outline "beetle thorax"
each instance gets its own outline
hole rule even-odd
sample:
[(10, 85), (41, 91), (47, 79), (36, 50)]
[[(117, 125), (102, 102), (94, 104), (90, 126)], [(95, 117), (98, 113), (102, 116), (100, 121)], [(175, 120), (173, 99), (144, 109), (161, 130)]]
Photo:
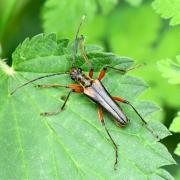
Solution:
[(92, 79), (88, 76), (84, 74), (81, 68), (72, 68), (70, 72), (71, 79), (72, 79), (81, 84), (82, 86), (87, 87), (91, 86), (92, 82)]

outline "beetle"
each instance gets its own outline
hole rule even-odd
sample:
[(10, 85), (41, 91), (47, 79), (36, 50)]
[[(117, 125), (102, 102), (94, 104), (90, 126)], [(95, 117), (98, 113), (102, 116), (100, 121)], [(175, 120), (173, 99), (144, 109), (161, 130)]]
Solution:
[[(15, 89), (11, 94), (12, 95), (19, 89), (35, 81), (45, 78), (65, 74), (69, 75), (72, 80), (76, 82), (76, 84), (63, 85), (61, 84), (48, 84), (36, 85), (40, 88), (63, 87), (71, 89), (70, 90), (61, 108), (54, 112), (45, 112), (40, 114), (43, 116), (47, 116), (56, 115), (60, 113), (64, 108), (72, 92), (78, 93), (82, 93), (85, 95), (97, 104), (98, 104), (98, 113), (100, 121), (104, 127), (106, 132), (110, 139), (114, 147), (115, 151), (115, 155), (114, 170), (118, 162), (118, 147), (107, 128), (104, 120), (103, 113), (103, 109), (107, 111), (113, 118), (116, 123), (119, 127), (123, 127), (129, 123), (129, 119), (128, 118), (120, 106), (116, 101), (129, 105), (136, 113), (140, 118), (147, 129), (157, 138), (160, 138), (154, 132), (148, 125), (147, 123), (136, 109), (130, 102), (123, 98), (114, 96), (111, 96), (104, 86), (101, 82), (105, 75), (109, 67), (110, 68), (124, 73), (134, 68), (126, 70), (118, 69), (114, 67), (108, 66), (103, 67), (97, 79), (93, 78), (94, 71), (90, 61), (87, 56), (84, 47), (84, 38), (82, 35), (78, 38), (80, 27), (84, 18), (83, 17), (78, 27), (75, 38), (74, 45), (74, 52), (72, 66), (69, 72), (63, 72), (51, 74), (39, 77), (25, 83)], [(87, 63), (90, 67), (89, 75), (85, 74), (81, 68), (75, 66), (76, 59), (76, 55), (79, 44), (80, 44), (81, 53)]]

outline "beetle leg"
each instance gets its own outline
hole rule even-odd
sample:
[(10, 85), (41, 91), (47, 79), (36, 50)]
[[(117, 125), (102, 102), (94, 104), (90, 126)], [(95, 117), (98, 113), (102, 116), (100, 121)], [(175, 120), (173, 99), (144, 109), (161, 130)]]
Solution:
[(68, 99), (69, 99), (71, 93), (74, 92), (79, 93), (83, 92), (83, 90), (82, 86), (81, 86), (77, 84), (70, 84), (66, 86), (67, 85), (61, 85), (57, 86), (58, 85), (58, 84), (55, 84), (54, 85), (56, 85), (56, 86), (54, 86), (53, 86), (53, 84), (51, 84), (47, 85), (43, 85), (42, 87), (63, 87), (69, 88), (71, 89), (68, 94), (63, 104), (57, 111), (53, 112), (45, 112), (40, 114), (40, 115), (45, 116), (50, 116), (59, 114), (64, 108), (66, 104)]
[(92, 78), (94, 73), (94, 69), (92, 67), (89, 72), (89, 77)]
[(44, 84), (40, 85), (36, 85), (36, 87), (43, 88), (49, 88), (54, 87), (55, 88), (62, 87), (69, 88), (73, 90), (73, 92), (80, 93), (82, 93), (84, 91), (82, 86), (77, 84), (61, 85), (63, 84)]
[(127, 69), (128, 70), (124, 69), (117, 68), (110, 66), (105, 66), (106, 69), (109, 68), (120, 72), (124, 74), (125, 73), (129, 70)]
[(104, 77), (106, 73), (107, 69), (105, 66), (101, 71), (99, 75), (98, 80), (102, 80)]
[(133, 70), (140, 67), (144, 65), (145, 64), (138, 64), (140, 65), (136, 65), (128, 69), (122, 69), (110, 66), (109, 65), (105, 66), (105, 68), (109, 68), (120, 72), (124, 74), (125, 73), (129, 71)]
[(99, 118), (103, 126), (104, 126), (105, 130), (109, 137), (114, 146), (115, 152), (115, 159), (114, 168), (115, 170), (118, 162), (118, 160), (117, 162), (118, 156), (118, 147), (113, 139), (111, 135), (106, 127), (106, 125), (104, 121), (102, 108), (103, 107), (99, 106), (98, 111)]
[(138, 65), (128, 69), (122, 69), (113, 67), (108, 65), (104, 67), (103, 68), (99, 75), (98, 79), (101, 80), (102, 80), (105, 75), (108, 68), (118, 71), (121, 73), (125, 74), (127, 72), (137, 68), (143, 65), (144, 64), (139, 64), (141, 65)]
[(113, 96), (113, 99), (120, 102), (124, 103), (130, 106), (131, 106), (131, 107), (140, 118), (143, 123), (148, 130), (158, 139), (160, 139), (158, 135), (148, 126), (148, 124), (136, 109), (130, 102), (120, 97)]
[(69, 83), (68, 88), (70, 88), (74, 91), (72, 92), (79, 93), (83, 93), (84, 91), (83, 87), (81, 85), (77, 84), (70, 84)]
[(42, 116), (50, 116), (59, 114), (64, 108), (67, 102), (67, 100), (68, 100), (70, 95), (73, 91), (74, 90), (70, 90), (62, 106), (61, 107), (61, 108), (54, 112), (46, 112), (39, 114)]
[(122, 73), (127, 73), (125, 72), (129, 70), (120, 69), (109, 66), (105, 66), (105, 68), (104, 66), (100, 73), (98, 79), (98, 80), (102, 80), (104, 77), (107, 71), (107, 68), (110, 68), (118, 71)]

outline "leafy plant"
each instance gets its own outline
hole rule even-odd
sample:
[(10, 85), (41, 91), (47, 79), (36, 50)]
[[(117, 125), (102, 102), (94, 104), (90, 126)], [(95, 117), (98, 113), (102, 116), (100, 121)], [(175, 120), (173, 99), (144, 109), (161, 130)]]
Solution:
[[(157, 12), (161, 14), (163, 18), (172, 18), (170, 22), (170, 25), (175, 25), (180, 24), (180, 4), (178, 0), (168, 0), (164, 1), (160, 0), (155, 0), (152, 5)], [(168, 82), (174, 84), (179, 84), (180, 82), (180, 56), (177, 56), (177, 60), (175, 61), (174, 61), (170, 59), (166, 59), (162, 60), (157, 63), (158, 65), (159, 70), (162, 72), (162, 76), (163, 76), (169, 79)], [(173, 121), (170, 127), (170, 130), (174, 132), (180, 132), (180, 125), (178, 121), (180, 120), (179, 115), (173, 120)], [(180, 155), (180, 144), (178, 144), (178, 146), (175, 152), (178, 155)]]
[[(175, 117), (170, 127), (170, 129), (171, 131), (176, 133), (180, 133), (180, 112), (179, 112), (177, 117)], [(180, 142), (177, 146), (177, 147), (175, 151), (175, 155), (176, 154), (180, 156)]]
[(166, 19), (172, 18), (171, 19), (170, 24), (173, 25), (175, 25), (180, 24), (180, 5), (179, 0), (154, 0), (154, 2), (152, 4), (153, 8), (155, 9), (157, 13), (161, 14), (162, 17)]
[[(169, 79), (169, 81), (167, 82), (174, 84), (180, 84), (180, 59), (178, 55), (177, 57), (177, 61), (176, 63), (170, 59), (166, 60), (162, 60), (158, 62), (158, 64), (159, 68), (162, 73), (163, 76)], [(170, 127), (170, 130), (177, 133), (180, 133), (180, 117), (178, 112), (178, 116), (174, 118), (174, 119)], [(179, 143), (175, 151), (175, 154), (180, 155), (180, 145)]]
[[(87, 179), (149, 179), (174, 179), (162, 166), (167, 165), (174, 164), (175, 162), (164, 146), (145, 128), (137, 115), (130, 109), (123, 104), (122, 107), (131, 121), (125, 129), (121, 129), (114, 124), (111, 117), (106, 113), (105, 118), (107, 126), (113, 137), (119, 146), (119, 164), (117, 172), (113, 170), (114, 152), (112, 145), (98, 119), (97, 106), (83, 95), (79, 94), (75, 94), (70, 97), (65, 110), (56, 116), (48, 117), (41, 117), (40, 113), (46, 111), (55, 111), (64, 101), (63, 95), (68, 92), (67, 89), (39, 89), (31, 85), (25, 87), (17, 92), (13, 95), (10, 94), (14, 88), (32, 78), (49, 73), (68, 71), (71, 66), (72, 58), (71, 50), (72, 46), (66, 39), (58, 40), (54, 34), (45, 35), (41, 34), (27, 40), (20, 44), (12, 55), (13, 60), (13, 64), (11, 68), (6, 65), (1, 60), (0, 73), (0, 84), (1, 88), (0, 99), (1, 106), (0, 127), (0, 177), (3, 179)], [(127, 75), (122, 75), (116, 72), (110, 71), (102, 82), (111, 94), (123, 97), (131, 101), (153, 129), (154, 129), (162, 139), (170, 134), (166, 128), (160, 123), (156, 121), (152, 121), (151, 115), (159, 109), (156, 105), (147, 101), (138, 101), (137, 98), (148, 86), (143, 80)], [(132, 59), (115, 55), (115, 54), (103, 52), (101, 47), (89, 45), (86, 48), (87, 53), (95, 69), (95, 77), (103, 66), (109, 64), (114, 66), (126, 69), (132, 66), (133, 62)], [(37, 82), (36, 84), (53, 83), (67, 84), (72, 82), (69, 77), (65, 76), (54, 77)], [(80, 53), (77, 54), (77, 66), (82, 67), (87, 74), (88, 69)], [(7, 73), (11, 69), (11, 74)]]

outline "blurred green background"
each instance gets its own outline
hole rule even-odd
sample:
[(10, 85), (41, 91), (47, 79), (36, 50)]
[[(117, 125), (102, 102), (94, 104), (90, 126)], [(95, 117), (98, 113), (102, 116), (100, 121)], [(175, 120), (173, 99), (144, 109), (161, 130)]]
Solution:
[[(146, 0), (104, 0), (100, 1), (64, 0), (41, 0), (37, 1), (23, 0), (0, 0), (0, 58), (6, 58), (9, 65), (11, 65), (11, 54), (19, 44), (27, 37), (31, 37), (39, 33), (46, 32), (56, 32), (59, 38), (73, 38), (78, 24), (82, 15), (86, 15), (87, 17), (81, 31), (86, 37), (86, 43), (100, 44), (107, 51), (108, 51), (133, 58), (137, 64), (146, 64), (142, 67), (130, 72), (131, 74), (142, 77), (149, 85), (150, 89), (140, 98), (152, 100), (161, 107), (161, 111), (153, 117), (162, 122), (168, 129), (180, 108), (180, 83), (169, 83), (167, 78), (165, 78), (161, 75), (164, 70), (161, 65), (164, 61), (159, 60), (173, 59), (171, 63), (176, 65), (180, 72), (180, 62), (176, 64), (176, 56), (180, 54), (180, 25), (172, 26), (171, 25), (179, 24), (171, 22), (169, 26), (169, 19), (164, 19), (156, 12), (160, 12), (157, 8), (157, 4), (163, 7), (163, 1), (158, 0), (154, 1)], [(166, 138), (162, 141), (167, 147), (178, 163), (180, 161), (178, 156), (173, 153), (180, 139), (180, 134), (172, 134), (174, 135)], [(178, 176), (178, 168), (168, 169), (177, 179), (180, 178), (180, 172)], [(173, 13), (177, 10), (173, 8)], [(164, 17), (169, 18), (169, 17), (165, 15)]]

